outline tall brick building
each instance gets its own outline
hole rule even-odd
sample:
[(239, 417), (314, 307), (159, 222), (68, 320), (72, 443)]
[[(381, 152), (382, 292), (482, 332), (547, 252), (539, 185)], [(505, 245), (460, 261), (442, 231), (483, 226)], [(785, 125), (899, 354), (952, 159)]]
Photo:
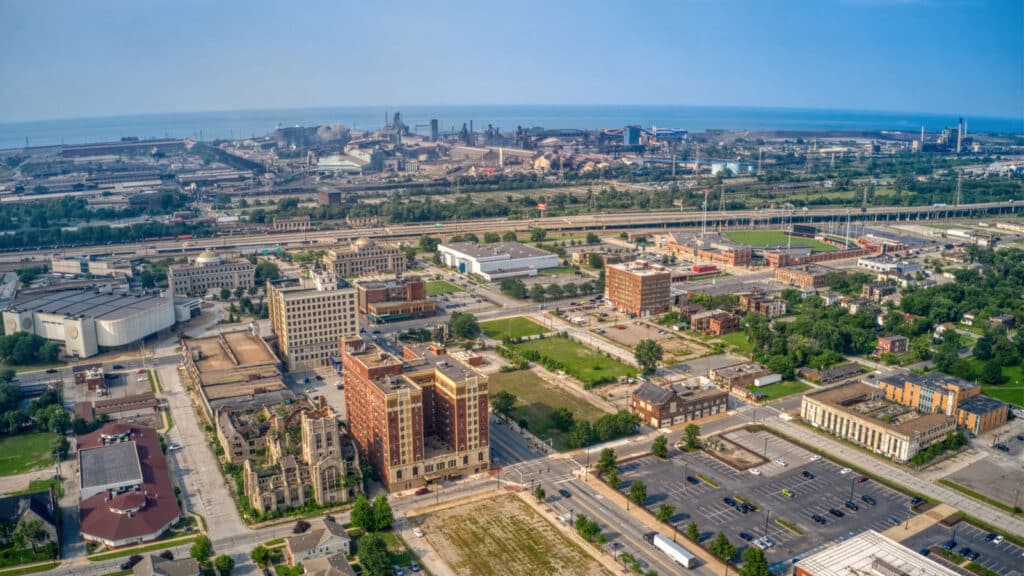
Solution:
[(448, 355), (444, 348), (436, 344), (419, 347), (406, 346), (399, 358), (360, 338), (342, 340), (342, 356), (350, 431), (363, 459), (374, 468), (389, 491), (399, 491), (422, 486), (430, 482), (488, 471), (490, 462), (488, 416), (488, 377)]
[(621, 264), (613, 264), (606, 267), (606, 297), (616, 308), (638, 315), (658, 314), (667, 311), (670, 305), (670, 294), (671, 274), (668, 269), (642, 261), (635, 261)]

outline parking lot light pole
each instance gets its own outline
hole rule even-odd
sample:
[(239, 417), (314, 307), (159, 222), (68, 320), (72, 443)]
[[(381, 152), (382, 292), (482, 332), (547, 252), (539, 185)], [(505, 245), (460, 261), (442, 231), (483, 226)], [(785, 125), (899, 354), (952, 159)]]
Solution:
[(764, 536), (767, 537), (768, 527), (771, 510), (767, 508), (766, 512), (766, 516), (764, 532)]

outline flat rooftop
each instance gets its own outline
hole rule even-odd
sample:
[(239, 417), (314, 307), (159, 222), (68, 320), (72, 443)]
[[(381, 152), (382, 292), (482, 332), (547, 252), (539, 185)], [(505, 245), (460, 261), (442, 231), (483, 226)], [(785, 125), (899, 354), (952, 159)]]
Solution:
[(900, 370), (887, 375), (878, 380), (881, 382), (903, 388), (905, 381), (917, 386), (934, 391), (943, 391), (953, 388), (963, 391), (972, 390), (978, 387), (976, 384), (956, 377), (939, 372), (932, 372), (923, 375), (904, 370)]
[(916, 432), (928, 430), (947, 422), (949, 418), (941, 413), (922, 414), (894, 402), (887, 401), (882, 391), (869, 385), (857, 382), (825, 390), (810, 393), (805, 396), (837, 408), (857, 417), (873, 420), (895, 432), (910, 435)]
[(458, 242), (460, 243), (443, 244), (442, 246), (476, 259), (506, 256), (512, 259), (531, 258), (553, 255), (553, 253), (531, 246), (515, 242), (500, 242), (488, 244), (478, 244), (471, 242)]
[(151, 309), (155, 306), (166, 303), (170, 300), (155, 294), (101, 293), (94, 290), (68, 290), (38, 294), (15, 300), (7, 309), (22, 312), (26, 311), (75, 317), (80, 316), (105, 320), (115, 320), (133, 316)]
[(186, 345), (193, 356), (193, 360), (201, 372), (220, 370), (265, 364), (277, 364), (278, 360), (267, 344), (260, 336), (252, 334), (247, 330), (242, 330), (206, 337), (187, 340)]
[(873, 530), (867, 530), (842, 542), (796, 562), (797, 567), (814, 576), (887, 576), (891, 575), (914, 576), (955, 576), (957, 573)]
[(140, 462), (135, 441), (128, 441), (92, 448), (80, 449), (81, 482), (83, 490), (91, 488), (113, 485), (123, 485), (142, 484), (143, 480)]
[(810, 263), (812, 264), (803, 264), (795, 266), (784, 267), (778, 269), (793, 272), (797, 272), (812, 275), (821, 275), (839, 271), (837, 269), (826, 266)]
[(648, 264), (646, 261), (632, 261), (630, 262), (609, 264), (606, 268), (612, 268), (628, 272), (633, 275), (642, 276), (667, 275), (672, 274), (668, 268), (661, 266)]

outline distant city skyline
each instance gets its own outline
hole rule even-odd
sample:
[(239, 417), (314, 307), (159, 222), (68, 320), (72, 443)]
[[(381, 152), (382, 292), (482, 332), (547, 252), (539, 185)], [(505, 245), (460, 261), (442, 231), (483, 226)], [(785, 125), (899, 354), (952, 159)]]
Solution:
[(0, 1), (0, 123), (76, 118), (214, 111), (296, 109), (342, 106), (607, 105), (715, 106), (897, 112), (1014, 118), (1024, 117), (1024, 2), (982, 1), (830, 0), (615, 3), (525, 1), (491, 6), (477, 2), (420, 3), (403, 1), (366, 3), (310, 2), (306, 3), (166, 1), (140, 3), (118, 0), (87, 3), (62, 0)]

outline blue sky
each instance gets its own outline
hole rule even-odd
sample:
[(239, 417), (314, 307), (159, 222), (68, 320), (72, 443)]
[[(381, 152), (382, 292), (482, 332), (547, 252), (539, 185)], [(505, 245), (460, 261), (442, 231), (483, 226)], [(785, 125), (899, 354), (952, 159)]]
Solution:
[(179, 0), (103, 1), (0, 0), (0, 122), (123, 114), (358, 105), (443, 104), (661, 104), (856, 109), (1024, 117), (1024, 3), (1019, 0), (963, 1), (834, 0), (740, 1), (686, 0), (611, 2), (563, 0), (469, 1), (248, 2)]

